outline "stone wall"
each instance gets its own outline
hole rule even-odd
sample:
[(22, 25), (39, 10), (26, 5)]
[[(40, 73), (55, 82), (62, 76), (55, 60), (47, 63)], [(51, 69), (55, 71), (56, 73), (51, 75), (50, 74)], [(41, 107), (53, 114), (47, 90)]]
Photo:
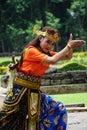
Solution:
[[(61, 72), (57, 72), (57, 70), (55, 69), (51, 69), (50, 71), (48, 70), (46, 74), (42, 77), (41, 87), (41, 91), (42, 91), (49, 94), (54, 94), (69, 93), (85, 92), (87, 92), (87, 70), (81, 71), (73, 71), (63, 72), (65, 71)], [(4, 76), (1, 79), (1, 86), (5, 88), (7, 87), (8, 79), (9, 79), (9, 75), (8, 74)]]
[(42, 79), (42, 86), (56, 85), (67, 84), (74, 84), (87, 83), (87, 70), (83, 71), (75, 71), (61, 72), (54, 72), (45, 74)]
[(50, 73), (45, 74), (42, 79), (41, 90), (46, 93), (51, 94), (56, 94), (61, 93), (59, 94), (64, 93), (72, 93), (83, 92), (87, 92), (87, 70), (83, 71), (75, 71), (61, 72), (57, 72), (57, 71)]

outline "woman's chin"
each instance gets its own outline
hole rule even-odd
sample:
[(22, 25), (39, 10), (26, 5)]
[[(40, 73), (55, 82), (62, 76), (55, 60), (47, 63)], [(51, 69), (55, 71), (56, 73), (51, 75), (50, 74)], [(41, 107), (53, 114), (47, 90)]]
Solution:
[(47, 53), (50, 51), (48, 50), (43, 51), (46, 53)]

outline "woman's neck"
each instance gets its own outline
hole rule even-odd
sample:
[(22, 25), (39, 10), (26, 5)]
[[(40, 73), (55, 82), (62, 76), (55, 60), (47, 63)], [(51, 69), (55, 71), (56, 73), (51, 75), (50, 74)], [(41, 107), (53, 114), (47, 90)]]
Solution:
[(40, 46), (38, 46), (37, 49), (43, 53), (49, 55), (47, 56), (51, 56), (50, 52), (47, 52), (49, 53), (44, 52)]

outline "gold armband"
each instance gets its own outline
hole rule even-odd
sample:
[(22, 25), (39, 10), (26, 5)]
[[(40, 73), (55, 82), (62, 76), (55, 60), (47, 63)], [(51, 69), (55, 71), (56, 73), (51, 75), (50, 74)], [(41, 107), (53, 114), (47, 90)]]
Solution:
[(72, 47), (68, 42), (67, 46), (70, 50), (74, 49)]

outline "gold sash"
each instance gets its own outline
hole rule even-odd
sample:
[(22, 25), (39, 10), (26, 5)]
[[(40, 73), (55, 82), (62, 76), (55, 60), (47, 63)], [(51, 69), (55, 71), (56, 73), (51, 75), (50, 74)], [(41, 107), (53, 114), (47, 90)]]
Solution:
[(29, 81), (16, 77), (14, 80), (14, 84), (15, 83), (22, 86), (27, 88), (32, 89), (40, 90), (40, 83), (37, 83)]

